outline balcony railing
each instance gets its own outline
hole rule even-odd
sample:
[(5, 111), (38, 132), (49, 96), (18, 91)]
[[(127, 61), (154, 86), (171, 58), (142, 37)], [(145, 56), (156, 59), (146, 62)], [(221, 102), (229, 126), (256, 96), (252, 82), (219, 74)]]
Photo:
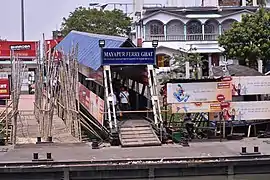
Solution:
[(174, 35), (170, 35), (170, 34), (166, 36), (161, 34), (159, 35), (146, 35), (145, 40), (146, 41), (158, 40), (161, 41), (217, 41), (219, 34), (215, 33), (209, 33), (205, 34), (191, 34), (183, 35), (185, 34)]
[(167, 35), (166, 38), (167, 36), (166, 40), (169, 41), (185, 41), (185, 35), (183, 34), (181, 35)]
[(145, 40), (146, 41), (158, 40), (159, 41), (165, 41), (165, 35), (163, 34), (159, 34), (161, 35), (146, 35)]
[(208, 33), (206, 34), (204, 34), (204, 40), (207, 41), (214, 41), (218, 40), (219, 34), (215, 33), (217, 34)]

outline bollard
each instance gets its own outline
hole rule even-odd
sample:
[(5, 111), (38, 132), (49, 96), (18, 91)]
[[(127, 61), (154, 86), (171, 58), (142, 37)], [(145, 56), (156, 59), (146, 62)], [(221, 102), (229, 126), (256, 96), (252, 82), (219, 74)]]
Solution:
[(92, 149), (99, 149), (99, 145), (97, 140), (95, 139), (93, 139), (92, 142)]
[(47, 142), (52, 142), (52, 137), (50, 136), (48, 137), (47, 138)]
[(246, 148), (247, 147), (242, 147), (242, 152), (240, 153), (246, 154), (247, 153)]
[(47, 153), (47, 160), (51, 160), (52, 158), (51, 153)]
[(188, 139), (184, 139), (182, 143), (182, 146), (185, 147), (189, 147)]
[(41, 137), (37, 137), (37, 143), (41, 143)]
[(259, 151), (259, 147), (258, 146), (254, 146), (254, 153), (258, 153)]
[(33, 153), (33, 160), (38, 160), (39, 159), (38, 154), (39, 153)]

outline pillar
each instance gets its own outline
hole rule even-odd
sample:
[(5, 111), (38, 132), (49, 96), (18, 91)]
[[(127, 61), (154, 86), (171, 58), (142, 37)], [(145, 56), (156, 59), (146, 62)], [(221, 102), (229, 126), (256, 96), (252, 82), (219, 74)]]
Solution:
[(147, 26), (143, 25), (143, 39), (146, 40), (146, 36), (145, 38), (146, 32), (146, 27)]
[(202, 25), (202, 40), (206, 39), (205, 38), (204, 25), (203, 23)]
[(262, 60), (257, 60), (258, 64), (258, 71), (261, 73), (263, 73), (263, 64)]
[(253, 6), (258, 6), (257, 1), (258, 0), (253, 0), (252, 3), (253, 1)]
[(208, 67), (209, 71), (208, 69), (209, 75), (210, 77), (212, 73), (212, 55), (210, 52), (208, 55)]
[(189, 79), (190, 77), (190, 65), (188, 61), (187, 62), (186, 60), (185, 65), (186, 79)]
[(242, 0), (242, 6), (246, 6), (246, 0)]
[(222, 33), (222, 25), (220, 23), (218, 28), (219, 28), (218, 32), (219, 30), (219, 35), (223, 34)]
[(167, 25), (165, 23), (163, 27), (164, 27), (164, 39), (166, 42), (167, 38)]
[(187, 35), (186, 24), (184, 24), (184, 40), (187, 40)]

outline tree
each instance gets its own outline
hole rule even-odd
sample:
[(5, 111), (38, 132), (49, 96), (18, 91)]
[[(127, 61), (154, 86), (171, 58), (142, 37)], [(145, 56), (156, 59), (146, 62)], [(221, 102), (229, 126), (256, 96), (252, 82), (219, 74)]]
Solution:
[(118, 35), (123, 36), (129, 33), (131, 24), (131, 19), (124, 14), (121, 10), (112, 10), (114, 11), (102, 10), (93, 9), (82, 7), (78, 7), (80, 8), (76, 8), (74, 12), (71, 12), (68, 18), (63, 18), (62, 27), (61, 31), (62, 30), (63, 35), (67, 34), (72, 30), (82, 31), (85, 32), (101, 34), (112, 35)]
[[(257, 0), (257, 4), (261, 7), (265, 7), (269, 1), (270, 0)], [(253, 0), (247, 0), (247, 4), (248, 6), (252, 6), (253, 4)]]
[(232, 28), (227, 31), (219, 37), (219, 45), (225, 49), (224, 54), (227, 58), (238, 59), (241, 65), (247, 65), (255, 67), (257, 60), (263, 60), (264, 62), (268, 60), (270, 56), (270, 12), (261, 7), (256, 13), (243, 15), (241, 22), (236, 22), (232, 24)]
[(191, 48), (187, 51), (181, 48), (179, 48), (178, 52), (171, 57), (164, 60), (168, 61), (172, 60), (171, 69), (171, 71), (167, 74), (163, 76), (161, 80), (164, 82), (175, 77), (178, 78), (180, 78), (184, 76), (185, 72), (185, 66), (186, 62), (189, 62), (190, 67), (192, 67), (193, 71), (193, 75), (195, 79), (201, 79), (202, 67), (205, 60), (201, 59), (203, 58), (200, 54), (196, 52), (196, 48), (190, 47)]

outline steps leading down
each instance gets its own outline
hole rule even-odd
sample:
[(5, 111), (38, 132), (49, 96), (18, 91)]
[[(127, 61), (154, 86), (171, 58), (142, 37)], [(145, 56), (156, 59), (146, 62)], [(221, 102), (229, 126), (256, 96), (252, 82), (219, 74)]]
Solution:
[(133, 147), (152, 146), (158, 146), (162, 144), (152, 128), (149, 122), (145, 120), (133, 119), (131, 120), (127, 120), (121, 125), (120, 129), (119, 134), (121, 145), (123, 147)]

